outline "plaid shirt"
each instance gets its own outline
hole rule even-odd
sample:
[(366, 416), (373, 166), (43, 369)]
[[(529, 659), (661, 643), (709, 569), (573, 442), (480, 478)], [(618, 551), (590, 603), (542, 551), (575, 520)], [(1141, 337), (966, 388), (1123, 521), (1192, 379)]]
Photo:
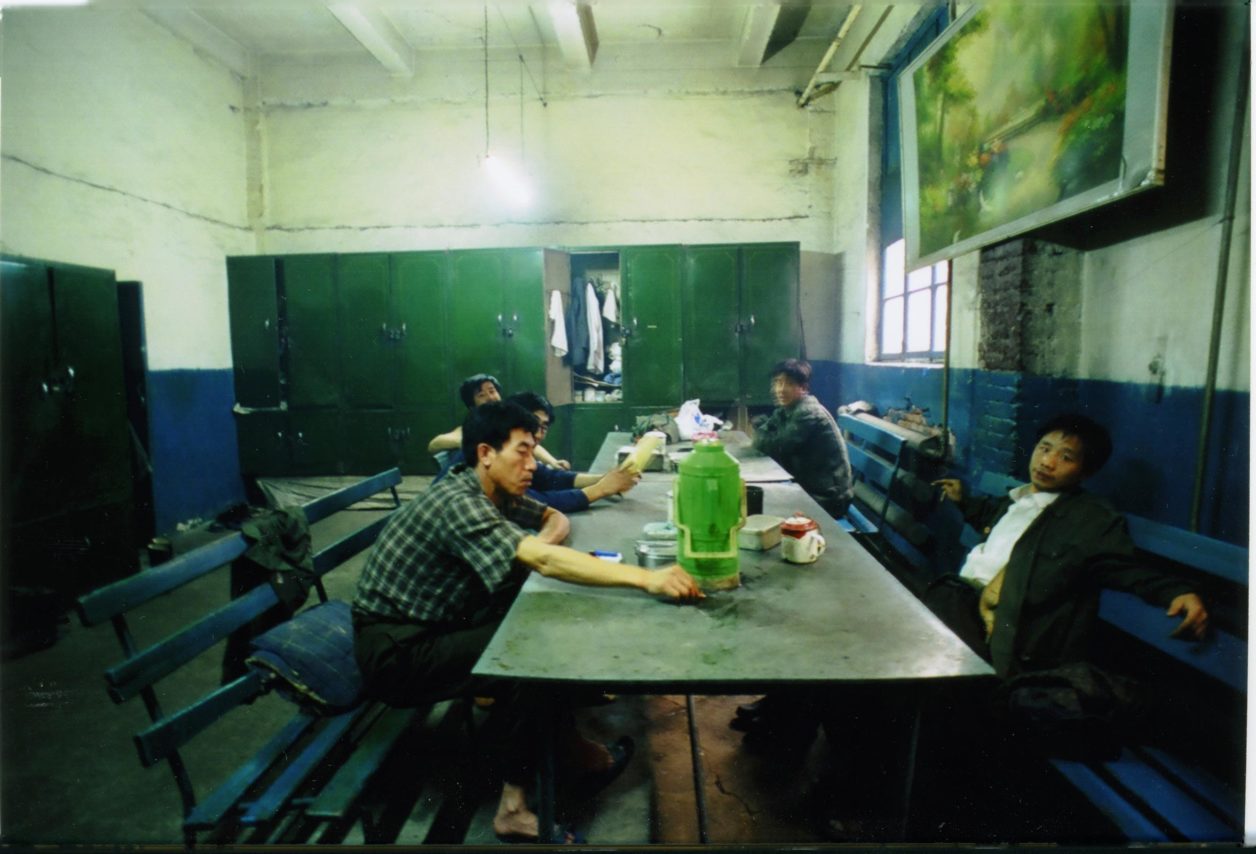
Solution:
[(520, 527), (539, 528), (546, 506), (527, 497), (511, 498), (500, 512), (485, 493), (474, 470), (459, 467), (448, 477), (431, 486), (393, 516), (374, 545), (358, 583), (354, 610), (370, 618), (424, 624), (448, 624), (462, 622), (498, 592), (521, 583), (527, 572), (514, 561), (518, 543), (529, 533)]

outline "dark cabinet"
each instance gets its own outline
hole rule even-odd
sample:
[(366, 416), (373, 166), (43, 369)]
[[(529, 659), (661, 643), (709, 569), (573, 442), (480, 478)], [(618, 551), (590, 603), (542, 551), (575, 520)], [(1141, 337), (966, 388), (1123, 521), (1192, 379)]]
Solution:
[(281, 341), (277, 279), (277, 260), (270, 257), (236, 257), (227, 259), (230, 333), (232, 342), (234, 382), (237, 402), (245, 407), (277, 407), (281, 401), (280, 374)]
[(621, 322), (625, 339), (623, 390), (625, 402), (632, 405), (678, 406), (681, 401), (682, 354), (681, 343), (681, 309), (680, 290), (682, 249), (678, 246), (625, 247), (621, 252), (621, 266), (623, 277)]
[(133, 511), (131, 455), (115, 277), (111, 271), (6, 257), (0, 259), (3, 390), (2, 415), (4, 426), (2, 489), (4, 554), (9, 585), (51, 587), (66, 595), (80, 594), (137, 569)]
[(684, 325), (684, 397), (710, 401), (758, 405), (772, 403), (768, 375), (772, 364), (784, 358), (799, 356), (801, 349), (801, 319), (799, 315), (799, 245), (788, 243), (686, 247), (682, 293)]
[(545, 389), (544, 276), (542, 252), (538, 249), (456, 251), (451, 253), (452, 274), (448, 305), (448, 328), (452, 346), (449, 353), (452, 384), (481, 371), (496, 376), (507, 392)]
[(333, 407), (340, 404), (342, 383), (340, 364), (340, 343), (337, 322), (338, 304), (334, 255), (283, 256), (279, 266), (284, 324), (284, 373), (287, 379), (287, 400), (290, 407)]

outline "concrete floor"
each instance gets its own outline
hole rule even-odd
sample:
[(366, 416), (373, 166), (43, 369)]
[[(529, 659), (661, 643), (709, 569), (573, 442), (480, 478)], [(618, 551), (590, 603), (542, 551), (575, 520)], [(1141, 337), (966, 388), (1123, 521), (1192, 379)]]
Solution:
[[(0, 675), (0, 841), (12, 844), (69, 843), (181, 843), (180, 800), (165, 764), (146, 769), (140, 766), (131, 737), (149, 722), (138, 698), (117, 706), (107, 697), (102, 672), (121, 657), (111, 626), (84, 628), (71, 616), (53, 647), (4, 662)], [(612, 703), (581, 710), (581, 724), (587, 734), (607, 741), (626, 733), (637, 739), (637, 756), (622, 777), (587, 803), (568, 798), (569, 815), (592, 844), (697, 843), (699, 839), (684, 696), (619, 697)], [(740, 735), (726, 726), (740, 697), (696, 698), (711, 842), (724, 843), (815, 843), (818, 839), (800, 805), (821, 745), (808, 756), (784, 763), (758, 759), (740, 750)], [(405, 792), (406, 814), (392, 817), (390, 838), (401, 845), (428, 842), (495, 844), (490, 824), (499, 788), (467, 776), (468, 758), (456, 715), (450, 715), (439, 735), (423, 737), (387, 771), (397, 779), (384, 779), (385, 792)], [(287, 719), (293, 707), (279, 696), (267, 695), (193, 741), (183, 752), (199, 794), (205, 793), (257, 747), (276, 721)], [(226, 575), (221, 571), (138, 610), (131, 625), (138, 642), (150, 643), (179, 627), (194, 608), (227, 600)], [(217, 647), (159, 685), (163, 708), (174, 709), (199, 695), (217, 676), (221, 653)], [(315, 548), (381, 511), (346, 511), (314, 527)], [(330, 597), (350, 599), (364, 559), (361, 555), (325, 578)], [(218, 535), (201, 528), (176, 540), (178, 553)], [(362, 842), (360, 826), (345, 831), (344, 842)], [(416, 766), (424, 778), (422, 787), (410, 786)]]

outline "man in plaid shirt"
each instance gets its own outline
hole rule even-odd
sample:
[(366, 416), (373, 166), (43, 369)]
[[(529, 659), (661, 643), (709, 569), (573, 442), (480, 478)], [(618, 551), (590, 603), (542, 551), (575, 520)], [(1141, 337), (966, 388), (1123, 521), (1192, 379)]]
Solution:
[[(606, 562), (561, 545), (570, 531), (566, 516), (526, 496), (535, 468), (537, 418), (517, 404), (490, 402), (471, 409), (462, 427), (462, 451), (471, 466), (459, 466), (396, 513), (382, 532), (360, 577), (354, 605), (355, 651), (367, 694), (394, 706), (411, 707), (445, 697), (493, 695), (496, 699), (484, 743), (500, 764), (505, 783), (493, 829), (504, 839), (536, 840), (537, 818), (526, 805), (524, 782), (531, 779), (537, 746), (530, 741), (537, 701), (525, 687), (480, 683), (470, 672), (531, 570), (568, 582), (593, 586), (637, 587), (651, 595), (690, 600), (703, 596), (693, 579), (678, 566), (656, 571)], [(622, 740), (610, 748), (583, 739), (570, 724), (563, 742), (575, 767), (603, 778), (620, 769), (632, 752), (631, 740)]]

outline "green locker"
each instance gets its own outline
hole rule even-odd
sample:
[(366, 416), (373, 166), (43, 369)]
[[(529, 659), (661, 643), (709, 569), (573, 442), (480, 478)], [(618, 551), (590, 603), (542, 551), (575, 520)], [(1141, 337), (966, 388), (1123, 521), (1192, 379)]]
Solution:
[(685, 263), (682, 290), (684, 399), (698, 398), (707, 403), (736, 401), (740, 396), (741, 384), (739, 359), (729, 357), (739, 352), (739, 288), (740, 253), (737, 246), (685, 246)]
[(288, 433), (288, 415), (286, 411), (274, 409), (235, 414), (241, 472), (246, 478), (276, 476), (285, 476), (292, 473), (291, 448)]
[(340, 352), (336, 320), (339, 309), (335, 281), (335, 255), (298, 255), (281, 258), (281, 289), (286, 332), (284, 372), (288, 380), (287, 400), (290, 407), (337, 406), (341, 401)]
[(339, 255), (336, 259), (336, 278), (340, 309), (335, 314), (340, 333), (344, 404), (349, 407), (379, 408), (393, 406), (397, 379), (396, 363), (399, 329), (392, 321), (390, 287), (390, 258), (385, 253)]
[(621, 322), (625, 338), (623, 391), (625, 402), (635, 405), (679, 406), (682, 401), (682, 359), (680, 313), (680, 289), (682, 248), (678, 246), (626, 247), (621, 251), (622, 301)]
[(451, 376), (446, 355), (450, 340), (444, 322), (449, 284), (449, 254), (443, 251), (396, 253), (391, 256), (392, 272), (392, 321), (400, 336), (396, 345), (397, 360), (397, 389), (394, 402), (401, 407), (429, 406), (447, 407), (452, 398), (451, 390), (461, 378)]
[(280, 327), (277, 286), (277, 261), (271, 257), (238, 257), (227, 259), (230, 328), (236, 401), (246, 407), (258, 408), (278, 406), (281, 400), (280, 377)]
[(545, 329), (545, 300), (543, 254), (539, 249), (506, 250), (503, 260), (504, 283), (503, 294), (505, 298), (503, 316), (508, 364), (508, 379), (503, 379), (507, 393), (528, 390), (544, 394), (546, 388), (545, 357), (546, 338)]
[(345, 474), (371, 475), (395, 465), (405, 474), (434, 474), (439, 470), (435, 460), (425, 449), (432, 436), (448, 430), (456, 423), (449, 406), (431, 406), (407, 410), (357, 410), (344, 413), (343, 453)]
[(337, 411), (304, 411), (300, 412), (289, 412), (288, 433), (290, 443), (293, 475), (307, 475), (344, 474), (343, 451), (345, 446), (341, 413)]
[(569, 404), (554, 406), (554, 417), (543, 444), (546, 450), (559, 460), (571, 460), (572, 414), (573, 405)]
[(632, 420), (627, 407), (615, 404), (593, 403), (595, 404), (575, 404), (570, 407), (572, 419), (572, 440), (570, 460), (574, 469), (581, 471), (588, 471), (599, 450), (608, 431), (631, 430)]
[(741, 377), (742, 399), (748, 405), (772, 404), (768, 373), (775, 362), (800, 355), (802, 334), (799, 307), (799, 247), (796, 243), (745, 245), (741, 250)]

